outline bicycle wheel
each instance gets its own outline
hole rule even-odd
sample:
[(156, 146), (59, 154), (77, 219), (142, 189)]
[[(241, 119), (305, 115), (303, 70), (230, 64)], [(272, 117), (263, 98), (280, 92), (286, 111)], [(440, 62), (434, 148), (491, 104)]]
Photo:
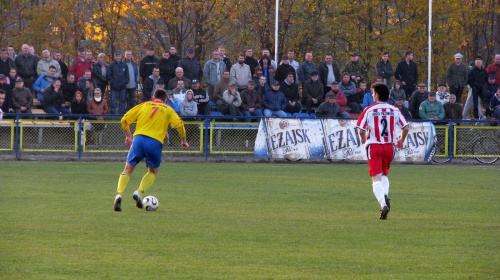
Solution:
[(483, 156), (475, 156), (474, 158), (479, 162), (485, 164), (491, 164), (497, 161), (500, 158), (493, 156), (487, 156), (494, 152), (498, 153), (500, 150), (500, 145), (495, 139), (488, 137), (480, 137), (474, 141), (471, 148), (474, 155), (485, 155)]
[[(437, 147), (437, 144), (436, 147), (434, 149), (434, 155), (432, 159), (433, 162), (438, 163), (446, 163), (450, 161), (451, 159), (450, 157), (446, 155), (445, 157), (444, 153), (445, 151), (444, 147)], [(436, 154), (439, 152), (439, 155)]]

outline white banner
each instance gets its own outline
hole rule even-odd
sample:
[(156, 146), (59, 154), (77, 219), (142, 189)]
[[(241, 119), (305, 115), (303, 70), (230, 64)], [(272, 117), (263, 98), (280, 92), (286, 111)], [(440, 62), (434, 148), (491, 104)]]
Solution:
[[(255, 144), (255, 158), (284, 158), (292, 160), (305, 159), (359, 160), (367, 160), (365, 147), (362, 143), (354, 120), (330, 119), (305, 119), (263, 118), (260, 124)], [(395, 149), (395, 161), (431, 161), (436, 141), (434, 125), (429, 122), (418, 123), (410, 122), (409, 133), (402, 149)], [(397, 140), (402, 130), (397, 126), (396, 130)]]

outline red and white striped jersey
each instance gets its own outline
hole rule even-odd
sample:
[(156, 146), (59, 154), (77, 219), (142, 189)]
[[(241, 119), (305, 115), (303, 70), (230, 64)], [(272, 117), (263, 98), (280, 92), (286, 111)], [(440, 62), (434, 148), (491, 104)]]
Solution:
[(366, 144), (392, 144), (396, 142), (396, 139), (394, 133), (396, 124), (402, 128), (408, 125), (408, 123), (398, 108), (385, 102), (380, 103), (377, 103), (370, 106), (366, 107), (360, 116), (357, 123), (357, 127), (362, 130), (368, 130)]

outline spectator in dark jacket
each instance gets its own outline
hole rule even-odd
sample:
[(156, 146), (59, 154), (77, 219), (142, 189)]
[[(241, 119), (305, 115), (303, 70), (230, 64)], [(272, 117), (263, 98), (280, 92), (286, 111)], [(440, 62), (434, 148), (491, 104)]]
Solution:
[[(15, 113), (25, 113), (30, 114), (32, 113), (31, 109), (33, 104), (33, 96), (31, 92), (28, 88), (24, 87), (24, 84), (22, 78), (18, 78), (15, 82), (16, 86), (12, 91), (12, 102)], [(3, 74), (0, 74), (0, 78), (1, 76)]]
[(398, 108), (405, 118), (406, 119), (408, 120), (412, 118), (409, 110), (404, 104), (405, 101), (403, 97), (401, 96), (400, 96), (396, 98), (396, 105), (394, 105)]
[(101, 89), (101, 92), (105, 92), (108, 82), (107, 77), (107, 73), (108, 67), (105, 61), (106, 57), (104, 53), (100, 53), (97, 57), (97, 61), (93, 66), (93, 73), (95, 78), (96, 86)]
[(251, 74), (253, 77), (255, 70), (255, 69), (259, 64), (259, 63), (253, 56), (253, 49), (251, 48), (247, 48), (245, 52), (245, 56), (244, 63), (250, 66)]
[[(261, 109), (263, 104), (262, 105), (262, 101), (261, 94), (255, 90), (255, 83), (253, 80), (249, 80), (247, 85), (247, 89), (242, 91), (241, 96), (242, 102), (240, 108), (242, 112), (245, 117), (245, 122), (251, 122), (252, 120), (251, 116), (261, 117), (263, 114)], [(259, 117), (256, 121), (260, 121)]]
[(489, 117), (491, 116), (490, 105), (490, 101), (496, 92), (499, 87), (499, 85), (495, 83), (495, 75), (489, 73), (488, 78), (488, 83), (484, 84), (482, 92), (483, 92), (482, 103), (483, 107), (486, 108), (486, 116)]
[[(46, 89), (44, 93), (44, 97), (43, 106), (46, 113), (51, 114), (70, 114), (69, 110), (64, 107), (64, 99), (62, 94), (61, 85), (61, 80), (56, 79), (53, 84)], [(62, 119), (62, 116), (59, 118)]]
[(392, 77), (394, 76), (394, 72), (392, 64), (389, 61), (389, 52), (385, 51), (381, 53), (381, 60), (376, 63), (376, 72), (377, 76), (383, 79), (383, 83), (387, 85), (389, 87), (392, 85), (391, 82)]
[(202, 67), (199, 61), (194, 58), (195, 54), (194, 52), (195, 52), (193, 48), (188, 48), (187, 53), (185, 57), (181, 59), (178, 65), (179, 67), (183, 68), (184, 72), (184, 76), (190, 80), (197, 79), (197, 80), (201, 80), (203, 75), (203, 72)]
[(415, 89), (415, 86), (418, 80), (418, 71), (417, 66), (415, 62), (413, 62), (413, 51), (405, 51), (405, 59), (398, 64), (395, 73), (395, 78), (402, 81), (402, 86), (406, 93), (407, 99), (408, 99)]
[(361, 109), (360, 104), (358, 99), (357, 90), (355, 83), (351, 81), (350, 73), (344, 72), (342, 75), (342, 81), (339, 85), (339, 89), (344, 95), (347, 99), (347, 104), (351, 109), (351, 113), (356, 114), (357, 114), (361, 113)]
[(151, 101), (152, 95), (155, 91), (157, 87), (157, 84), (160, 79), (162, 79), (160, 76), (160, 70), (158, 67), (154, 67), (152, 71), (152, 74), (144, 80), (143, 85), (143, 96), (142, 98), (143, 102), (147, 101)]
[(300, 112), (302, 108), (302, 104), (299, 100), (300, 98), (298, 86), (295, 81), (294, 82), (296, 75), (292, 72), (288, 73), (287, 78), (282, 82), (280, 86), (280, 90), (284, 93), (287, 101), (287, 104), (284, 110), (286, 112), (291, 113), (291, 114)]
[(335, 94), (331, 93), (327, 93), (325, 97), (326, 101), (321, 104), (316, 112), (316, 117), (331, 118), (339, 118), (344, 117), (341, 110), (340, 106), (336, 103)]
[(267, 91), (264, 95), (262, 99), (264, 110), (263, 115), (266, 117), (287, 117), (286, 113), (283, 111), (286, 106), (286, 98), (284, 94), (280, 89), (280, 85), (278, 81), (274, 81), (271, 86), (271, 90)]
[(63, 95), (65, 102), (70, 102), (74, 99), (74, 95), (77, 90), (77, 84), (75, 81), (75, 73), (72, 73), (72, 72), (67, 74), (66, 80), (62, 80), (62, 85)]
[(428, 99), (427, 85), (423, 83), (422, 83), (418, 85), (417, 90), (411, 96), (409, 102), (409, 110), (413, 119), (421, 119), (420, 116), (419, 110), (421, 103)]
[(162, 77), (165, 83), (165, 85), (168, 85), (170, 80), (175, 77), (175, 72), (176, 66), (175, 61), (171, 59), (170, 54), (169, 52), (165, 50), (162, 55), (162, 58), (158, 59), (157, 66), (160, 70), (160, 77)]
[(305, 57), (305, 61), (300, 65), (297, 71), (300, 82), (303, 84), (308, 80), (310, 79), (313, 72), (318, 72), (318, 67), (313, 62), (313, 57), (312, 53), (306, 53)]
[(142, 82), (144, 82), (148, 76), (149, 77), (152, 74), (153, 68), (157, 66), (158, 60), (155, 56), (154, 53), (154, 49), (151, 45), (146, 48), (146, 56), (140, 61), (139, 68), (139, 74)]
[(16, 65), (18, 74), (23, 80), (26, 87), (33, 91), (33, 85), (37, 76), (37, 72), (36, 72), (38, 61), (39, 59), (35, 56), (29, 53), (29, 47), (26, 43), (22, 47), (22, 53), (16, 57), (14, 61)]
[(465, 87), (467, 83), (467, 65), (463, 64), (462, 61), (463, 56), (458, 52), (454, 57), (455, 61), (448, 66), (446, 74), (446, 80), (450, 90), (450, 94), (455, 94), (458, 103), (461, 103), (462, 94)]
[(69, 72), (69, 69), (67, 65), (63, 60), (62, 62), (62, 55), (60, 51), (55, 51), (54, 54), (53, 58), (58, 62), (61, 70), (61, 74), (59, 78), (63, 80), (66, 79)]
[(311, 78), (304, 83), (302, 88), (303, 102), (306, 105), (308, 114), (312, 113), (312, 105), (319, 106), (323, 102), (324, 98), (324, 91), (323, 84), (319, 80), (319, 72), (315, 71), (311, 73)]
[(482, 67), (483, 63), (482, 57), (477, 56), (474, 62), (475, 66), (469, 71), (468, 76), (467, 84), (471, 87), (472, 91), (473, 105), (474, 118), (479, 120), (479, 109), (478, 111), (479, 97), (483, 99), (483, 87), (488, 81), (488, 75), (485, 69)]
[(71, 114), (86, 114), (88, 113), (87, 108), (87, 104), (85, 101), (83, 94), (79, 91), (77, 91), (74, 96), (74, 100), (71, 103)]
[(110, 87), (111, 95), (110, 110), (111, 114), (116, 114), (116, 103), (117, 95), (119, 98), (119, 113), (125, 114), (126, 104), (126, 85), (128, 84), (129, 80), (128, 66), (122, 60), (122, 55), (120, 51), (115, 51), (115, 60), (109, 65), (108, 70), (107, 76)]
[[(286, 79), (289, 73), (293, 73), (294, 77), (296, 76), (296, 72), (294, 67), (289, 64), (289, 60), (288, 56), (283, 56), (282, 59), (281, 64), (277, 67), (274, 78), (281, 83)], [(294, 84), (295, 82), (295, 78), (294, 79)]]
[(462, 118), (462, 108), (460, 104), (456, 102), (457, 98), (454, 94), (450, 94), (449, 98), (449, 102), (448, 102), (443, 105), (445, 110), (445, 115), (444, 119), (457, 120), (463, 119)]
[(9, 57), (8, 58), (8, 53), (6, 48), (2, 48), (0, 51), (0, 74), (4, 74), (7, 77), (9, 74), (11, 68), (15, 68), (16, 70), (16, 65), (14, 61), (14, 60)]
[(324, 90), (325, 94), (331, 90), (331, 86), (334, 81), (340, 82), (341, 80), (340, 69), (333, 61), (333, 57), (330, 53), (325, 56), (325, 60), (319, 67), (319, 72), (320, 80), (324, 87)]
[(211, 111), (211, 106), (209, 102), (209, 96), (208, 92), (204, 89), (200, 87), (200, 81), (196, 80), (192, 80), (192, 84), (193, 98), (194, 102), (196, 102), (198, 107), (198, 114), (203, 115), (210, 115)]

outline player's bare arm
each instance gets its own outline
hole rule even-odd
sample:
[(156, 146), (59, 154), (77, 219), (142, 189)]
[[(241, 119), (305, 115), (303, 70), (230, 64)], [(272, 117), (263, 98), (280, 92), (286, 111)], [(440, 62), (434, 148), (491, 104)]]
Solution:
[(396, 146), (396, 148), (401, 149), (403, 147), (403, 143), (407, 135), (409, 130), (409, 126), (405, 126), (402, 130), (402, 131), (401, 135), (397, 141)]
[(366, 142), (366, 131), (364, 130), (359, 129), (358, 132), (359, 135), (363, 144)]
[(126, 137), (125, 141), (125, 145), (129, 148), (131, 147), (133, 137), (131, 132), (130, 129), (126, 129), (128, 130), (124, 130)]

